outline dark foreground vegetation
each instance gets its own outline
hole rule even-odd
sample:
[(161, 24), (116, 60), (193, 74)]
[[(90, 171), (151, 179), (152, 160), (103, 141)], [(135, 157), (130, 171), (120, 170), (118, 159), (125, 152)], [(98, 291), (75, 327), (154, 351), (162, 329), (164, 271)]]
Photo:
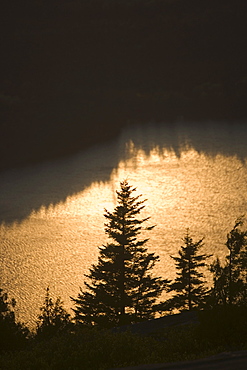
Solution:
[(116, 367), (121, 367), (142, 364), (182, 361), (205, 357), (221, 352), (247, 349), (247, 337), (246, 308), (232, 307), (220, 307), (213, 310), (199, 312), (199, 324), (194, 324), (164, 328), (148, 335), (142, 334), (134, 334), (130, 332), (114, 333), (109, 330), (76, 326), (49, 336), (45, 339), (37, 335), (26, 340), (21, 349), (4, 350), (0, 351), (0, 368), (7, 370), (23, 369), (28, 370), (48, 369), (57, 370), (85, 370), (104, 370)]
[[(147, 246), (148, 238), (140, 239), (140, 233), (151, 231), (154, 226), (142, 226), (149, 221), (149, 217), (143, 219), (138, 216), (144, 207), (145, 200), (133, 195), (136, 189), (129, 185), (127, 181), (122, 181), (117, 196), (118, 203), (113, 212), (105, 211), (105, 229), (110, 241), (99, 249), (98, 264), (92, 265), (77, 298), (72, 297), (74, 318), (66, 311), (60, 298), (53, 300), (48, 286), (43, 304), (36, 322), (36, 329), (32, 332), (22, 324), (16, 322), (14, 310), (15, 301), (9, 299), (6, 293), (0, 290), (0, 369), (88, 369), (97, 370), (143, 363), (155, 363), (194, 359), (223, 351), (247, 349), (247, 278), (246, 274), (247, 258), (247, 231), (243, 229), (243, 217), (238, 219), (232, 229), (227, 235), (225, 261), (215, 260), (209, 264), (205, 263), (213, 256), (200, 253), (203, 246), (203, 238), (195, 243), (187, 230), (177, 256), (172, 256), (176, 266), (177, 273), (174, 281), (155, 276), (153, 270), (159, 257), (153, 253), (149, 253)], [(179, 312), (187, 311), (194, 314), (193, 319), (182, 323), (178, 316), (171, 316), (170, 325), (155, 325), (155, 317), (171, 314), (175, 310)], [(213, 282), (211, 286), (205, 281), (204, 271), (207, 266), (211, 272)], [(132, 330), (138, 325), (147, 323), (151, 319), (151, 330)], [(162, 291), (172, 295), (163, 301), (161, 297)]]
[(218, 119), (246, 119), (247, 77), (247, 55), (245, 51), (247, 39), (246, 21), (247, 3), (241, 0), (200, 0), (49, 0), (13, 0), (3, 4), (2, 11), (1, 33), (3, 37), (1, 45), (0, 140), (0, 169), (71, 153), (94, 143), (114, 137), (127, 122), (134, 121), (146, 122), (150, 120), (165, 121), (175, 120), (182, 116), (185, 120)]

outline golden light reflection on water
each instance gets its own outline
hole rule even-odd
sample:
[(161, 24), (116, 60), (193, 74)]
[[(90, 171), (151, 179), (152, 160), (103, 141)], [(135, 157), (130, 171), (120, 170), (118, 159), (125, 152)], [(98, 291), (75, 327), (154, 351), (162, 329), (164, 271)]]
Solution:
[(152, 216), (152, 222), (157, 225), (150, 240), (151, 248), (159, 254), (161, 258), (159, 270), (161, 274), (171, 275), (174, 270), (169, 255), (176, 253), (177, 249), (181, 244), (181, 239), (184, 235), (186, 228), (190, 229), (195, 238), (205, 237), (205, 250), (209, 253), (217, 254), (221, 258), (225, 253), (224, 245), (227, 233), (233, 225), (235, 219), (246, 212), (247, 206), (246, 186), (247, 182), (246, 164), (240, 161), (235, 157), (225, 157), (221, 155), (210, 157), (204, 154), (200, 154), (191, 148), (188, 148), (181, 153), (180, 159), (172, 152), (164, 150), (162, 154), (155, 148), (148, 157), (140, 150), (135, 157), (126, 162), (121, 162), (113, 175), (114, 181), (127, 177), (148, 199), (146, 213)]
[(179, 157), (172, 151), (154, 148), (148, 156), (143, 150), (137, 150), (130, 142), (125, 160), (121, 160), (117, 168), (113, 170), (109, 182), (95, 182), (83, 191), (68, 197), (65, 201), (34, 212), (25, 220), (10, 226), (1, 225), (2, 255), (1, 264), (3, 280), (2, 284), (18, 302), (20, 318), (33, 323), (45, 293), (45, 288), (49, 285), (54, 296), (61, 296), (67, 307), (71, 307), (70, 296), (76, 296), (84, 280), (84, 275), (93, 263), (97, 261), (98, 247), (107, 241), (104, 231), (104, 209), (112, 210), (116, 204), (115, 190), (119, 188), (119, 182), (127, 178), (131, 184), (137, 188), (136, 194), (142, 194), (147, 200), (143, 216), (151, 216), (150, 223), (156, 225), (155, 229), (148, 234), (150, 238), (149, 249), (160, 255), (160, 262), (155, 272), (168, 278), (174, 276), (174, 265), (169, 256), (176, 254), (187, 228), (189, 228), (193, 237), (197, 238), (205, 237), (205, 252), (223, 257), (225, 253), (224, 245), (227, 233), (233, 225), (236, 218), (247, 211), (247, 197), (246, 193), (247, 175), (246, 162), (241, 161), (234, 156), (228, 157), (221, 155), (210, 157), (189, 147), (184, 148)]

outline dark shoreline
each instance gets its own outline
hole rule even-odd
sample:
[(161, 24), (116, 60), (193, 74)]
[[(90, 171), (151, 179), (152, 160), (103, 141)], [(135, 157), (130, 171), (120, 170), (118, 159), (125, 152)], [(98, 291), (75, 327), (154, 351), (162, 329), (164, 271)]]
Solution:
[(9, 135), (1, 138), (1, 149), (0, 172), (16, 168), (24, 167), (29, 165), (33, 165), (52, 160), (56, 160), (73, 155), (83, 150), (118, 139), (122, 131), (134, 125), (146, 125), (152, 122), (156, 124), (172, 127), (178, 122), (184, 122), (185, 126), (189, 121), (195, 125), (202, 126), (207, 122), (226, 122), (234, 128), (234, 124), (241, 122), (245, 123), (246, 119), (244, 116), (242, 119), (234, 118), (208, 119), (210, 118), (200, 119), (194, 118), (191, 114), (191, 121), (184, 120), (183, 116), (171, 118), (169, 120), (157, 121), (150, 118), (150, 121), (137, 119), (135, 120), (120, 120), (113, 122), (109, 121), (108, 126), (101, 123), (96, 124), (92, 122), (86, 127), (82, 126), (76, 130), (66, 134), (62, 132), (59, 136), (52, 136), (45, 133), (39, 138), (29, 138), (29, 140), (21, 140), (21, 136), (15, 138), (9, 131)]

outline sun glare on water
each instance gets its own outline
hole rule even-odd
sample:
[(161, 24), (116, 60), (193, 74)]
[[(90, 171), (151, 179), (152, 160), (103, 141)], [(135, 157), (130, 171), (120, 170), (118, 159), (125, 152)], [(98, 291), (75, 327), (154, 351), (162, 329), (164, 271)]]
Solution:
[[(205, 253), (211, 253), (223, 258), (226, 252), (225, 247), (226, 234), (234, 224), (235, 219), (247, 211), (247, 197), (246, 193), (247, 175), (246, 163), (233, 156), (216, 155), (212, 156), (199, 152), (187, 145), (178, 156), (173, 150), (154, 148), (147, 154), (144, 150), (135, 148), (134, 144), (130, 142), (124, 157), (112, 171), (109, 180), (92, 182), (90, 186), (68, 197), (59, 203), (34, 211), (22, 222), (1, 226), (2, 253), (1, 266), (3, 273), (3, 285), (8, 289), (9, 293), (17, 299), (20, 318), (33, 323), (44, 296), (45, 288), (49, 285), (54, 295), (61, 296), (67, 307), (71, 307), (70, 296), (76, 296), (92, 263), (97, 261), (98, 247), (107, 242), (107, 238), (104, 232), (104, 210), (113, 210), (116, 205), (116, 192), (119, 188), (119, 182), (125, 179), (136, 188), (136, 195), (142, 195), (142, 199), (147, 199), (141, 218), (151, 216), (146, 225), (156, 225), (154, 229), (148, 233), (150, 251), (160, 255), (160, 260), (157, 269), (158, 274), (168, 278), (174, 277), (174, 264), (169, 255), (176, 255), (188, 227), (196, 240), (204, 237)], [(30, 312), (26, 311), (26, 302), (29, 302)]]

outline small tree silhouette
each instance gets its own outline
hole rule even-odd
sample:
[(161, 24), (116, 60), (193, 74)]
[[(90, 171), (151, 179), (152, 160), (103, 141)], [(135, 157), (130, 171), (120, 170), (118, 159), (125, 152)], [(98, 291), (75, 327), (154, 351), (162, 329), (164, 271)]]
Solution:
[(50, 295), (50, 290), (48, 286), (46, 289), (45, 299), (43, 304), (40, 308), (41, 313), (38, 317), (37, 324), (37, 335), (40, 337), (48, 337), (53, 335), (61, 331), (66, 328), (71, 321), (70, 318), (70, 314), (65, 310), (63, 306), (63, 302), (61, 300), (59, 296), (54, 303)]
[(237, 219), (233, 228), (227, 236), (226, 246), (229, 252), (226, 258), (225, 266), (221, 264), (218, 258), (210, 265), (210, 270), (213, 274), (214, 283), (211, 292), (211, 305), (221, 304), (225, 305), (240, 304), (247, 304), (247, 283), (246, 279), (247, 267), (247, 252), (246, 248), (247, 244), (247, 231), (240, 230), (244, 221), (242, 216), (238, 219)]
[(188, 229), (184, 239), (183, 237), (184, 246), (181, 246), (178, 253), (179, 257), (170, 256), (175, 262), (177, 271), (177, 275), (174, 281), (169, 286), (168, 292), (175, 292), (175, 295), (170, 299), (165, 302), (164, 306), (165, 310), (171, 310), (175, 309), (182, 310), (186, 309), (191, 310), (194, 308), (200, 308), (206, 305), (206, 299), (208, 296), (209, 290), (206, 288), (201, 269), (206, 266), (206, 260), (211, 257), (211, 255), (201, 254), (197, 254), (203, 245), (203, 238), (194, 243), (189, 233)]
[(29, 334), (29, 331), (27, 327), (21, 323), (17, 322), (15, 317), (14, 308), (17, 302), (13, 299), (10, 301), (8, 298), (8, 294), (0, 288), (0, 350), (4, 350), (17, 349), (22, 347), (26, 344), (26, 340)]
[(85, 275), (91, 282), (85, 282), (86, 290), (81, 290), (77, 298), (71, 298), (76, 305), (74, 311), (77, 322), (81, 322), (89, 324), (96, 324), (107, 327), (134, 322), (154, 317), (157, 311), (156, 300), (161, 294), (167, 281), (152, 275), (151, 271), (160, 258), (153, 253), (148, 253), (146, 246), (148, 239), (137, 239), (143, 229), (150, 230), (154, 227), (152, 226), (144, 228), (143, 225), (149, 218), (139, 219), (137, 217), (144, 207), (145, 200), (139, 200), (140, 196), (133, 197), (132, 193), (137, 189), (131, 187), (126, 180), (120, 183), (121, 190), (117, 192), (117, 196), (118, 204), (113, 212), (105, 211), (104, 215), (107, 221), (105, 225), (105, 230), (112, 242), (99, 248), (99, 253), (98, 264), (92, 266), (88, 275)]

